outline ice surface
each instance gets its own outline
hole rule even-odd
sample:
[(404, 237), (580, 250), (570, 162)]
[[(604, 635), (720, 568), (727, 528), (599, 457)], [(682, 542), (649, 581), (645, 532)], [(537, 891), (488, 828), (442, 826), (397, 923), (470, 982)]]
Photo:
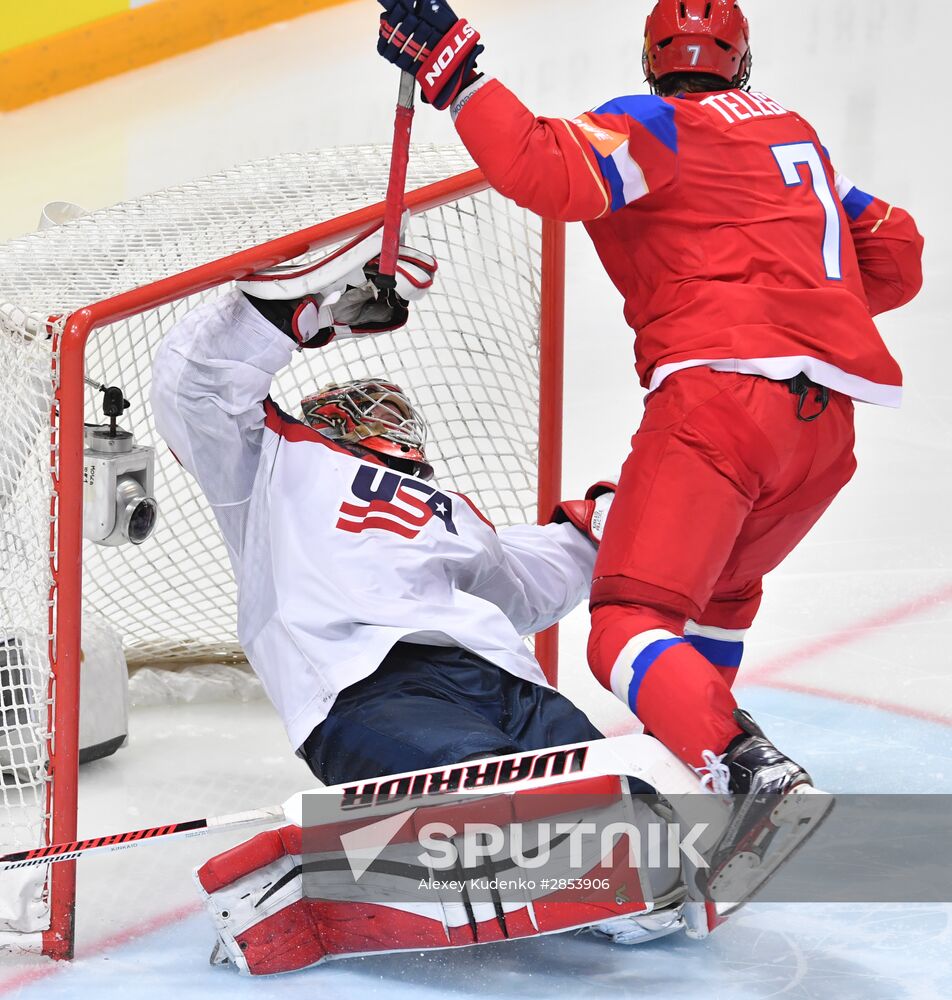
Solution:
[[(133, 987), (138, 1000), (172, 997), (384, 998), (388, 1000), (541, 998), (662, 997), (677, 1000), (739, 1000), (781, 997), (803, 1000), (946, 1000), (952, 993), (952, 905), (750, 905), (703, 944), (679, 936), (626, 950), (581, 934), (443, 953), (421, 953), (341, 961), (298, 975), (250, 981), (229, 970), (206, 966), (213, 933), (204, 915), (189, 909), (187, 867), (224, 843), (205, 839), (190, 844), (141, 849), (133, 854), (91, 859), (83, 866), (80, 957), (68, 967), (39, 961), (3, 971), (0, 994), (31, 1000), (128, 997)], [(952, 755), (946, 727), (830, 700), (751, 687), (743, 699), (776, 740), (800, 759), (809, 759), (817, 781), (827, 787), (863, 791), (952, 792)], [(89, 826), (90, 797), (112, 795), (112, 779), (153, 776), (188, 765), (180, 747), (197, 738), (210, 750), (203, 771), (221, 775), (248, 762), (239, 747), (253, 733), (277, 733), (264, 707), (243, 706), (230, 739), (218, 741), (213, 731), (227, 722), (227, 710), (191, 705), (175, 710), (175, 721), (152, 708), (133, 734), (139, 747), (152, 751), (131, 761), (102, 762), (94, 788), (84, 788)], [(246, 793), (256, 803), (278, 798), (301, 777), (266, 737), (257, 774), (246, 789), (223, 786), (213, 798), (218, 809)], [(197, 794), (200, 776), (178, 774), (180, 800)], [(128, 940), (127, 934), (151, 913), (161, 927)], [(142, 899), (145, 886), (157, 893), (152, 865), (159, 865), (164, 876), (159, 898)], [(164, 761), (157, 752), (164, 742), (171, 747)], [(172, 801), (174, 815), (184, 815), (182, 803)], [(153, 791), (165, 799), (170, 790), (162, 786)]]

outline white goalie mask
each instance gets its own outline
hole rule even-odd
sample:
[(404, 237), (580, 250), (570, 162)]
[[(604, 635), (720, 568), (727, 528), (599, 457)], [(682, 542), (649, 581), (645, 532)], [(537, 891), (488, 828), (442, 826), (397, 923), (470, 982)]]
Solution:
[(422, 479), (430, 479), (434, 472), (425, 455), (427, 425), (401, 388), (382, 376), (329, 385), (302, 400), (302, 411), (306, 423), (329, 439), (359, 446), (381, 456), (387, 464), (396, 464)]

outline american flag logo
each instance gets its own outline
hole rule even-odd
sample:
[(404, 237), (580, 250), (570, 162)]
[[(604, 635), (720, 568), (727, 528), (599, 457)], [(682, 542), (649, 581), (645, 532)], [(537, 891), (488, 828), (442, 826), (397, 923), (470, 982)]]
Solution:
[(436, 517), (442, 522), (446, 531), (454, 535), (458, 534), (453, 518), (453, 502), (450, 497), (422, 481), (390, 471), (362, 465), (356, 475), (351, 488), (354, 502), (345, 499), (339, 510), (338, 529), (354, 533), (375, 529), (389, 531), (409, 540), (417, 538), (425, 526)]

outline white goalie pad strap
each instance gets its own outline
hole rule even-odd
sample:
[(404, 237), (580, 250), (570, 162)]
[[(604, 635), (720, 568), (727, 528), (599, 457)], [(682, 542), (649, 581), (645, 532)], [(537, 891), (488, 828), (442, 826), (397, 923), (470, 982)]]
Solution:
[(610, 938), (614, 944), (625, 946), (633, 946), (662, 938), (686, 929), (683, 913), (686, 904), (682, 903), (645, 914), (638, 914), (615, 917), (592, 926), (591, 930), (597, 935)]
[(322, 307), (317, 299), (312, 296), (307, 296), (298, 306), (294, 314), (292, 326), (299, 343), (305, 343), (317, 336), (323, 330), (333, 325), (333, 314), (330, 307)]
[(436, 258), (425, 252), (400, 244), (395, 274), (397, 295), (408, 301), (416, 301), (422, 299), (433, 286), (438, 268)]

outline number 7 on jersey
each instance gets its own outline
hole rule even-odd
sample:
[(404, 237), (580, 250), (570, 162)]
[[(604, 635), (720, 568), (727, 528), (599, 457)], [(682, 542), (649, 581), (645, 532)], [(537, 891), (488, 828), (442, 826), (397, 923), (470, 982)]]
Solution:
[(841, 221), (836, 198), (830, 186), (819, 150), (813, 143), (802, 142), (793, 144), (777, 145), (771, 148), (787, 186), (792, 188), (805, 182), (798, 169), (800, 165), (808, 166), (812, 179), (813, 190), (824, 210), (826, 219), (823, 239), (822, 252), (827, 278), (831, 280), (842, 280), (841, 243)]

